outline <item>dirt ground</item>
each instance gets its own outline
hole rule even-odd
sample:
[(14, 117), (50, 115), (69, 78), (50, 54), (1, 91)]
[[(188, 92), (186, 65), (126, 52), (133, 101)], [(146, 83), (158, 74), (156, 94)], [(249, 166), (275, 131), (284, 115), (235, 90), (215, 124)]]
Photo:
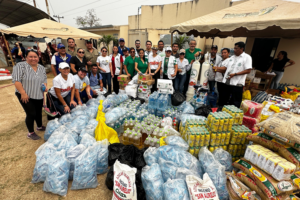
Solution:
[[(1, 108), (0, 122), (0, 199), (62, 199), (96, 199), (107, 200), (112, 199), (112, 191), (108, 190), (105, 184), (106, 174), (102, 175), (98, 175), (99, 186), (95, 189), (91, 189), (72, 191), (70, 189), (72, 182), (69, 180), (69, 189), (66, 197), (61, 197), (51, 193), (47, 193), (43, 191), (43, 183), (32, 184), (31, 181), (36, 158), (35, 151), (44, 143), (43, 139), (35, 141), (26, 138), (27, 131), (28, 133), (25, 123), (25, 114), (15, 95), (15, 89), (10, 79), (6, 81), (0, 81), (0, 110)], [(48, 87), (52, 86), (53, 75), (48, 73)], [(43, 123), (46, 127), (47, 123), (46, 114), (43, 113)], [(44, 132), (35, 132), (43, 138)]]

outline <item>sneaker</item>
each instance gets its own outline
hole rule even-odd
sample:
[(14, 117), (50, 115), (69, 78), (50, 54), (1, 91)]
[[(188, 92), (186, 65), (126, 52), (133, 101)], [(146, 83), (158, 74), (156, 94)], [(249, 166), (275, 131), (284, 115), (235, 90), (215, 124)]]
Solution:
[(37, 131), (45, 131), (46, 127), (44, 126), (40, 126), (42, 127), (37, 127)]
[(34, 131), (31, 135), (31, 133), (28, 133), (27, 137), (28, 139), (37, 140), (41, 139), (40, 135), (39, 137)]

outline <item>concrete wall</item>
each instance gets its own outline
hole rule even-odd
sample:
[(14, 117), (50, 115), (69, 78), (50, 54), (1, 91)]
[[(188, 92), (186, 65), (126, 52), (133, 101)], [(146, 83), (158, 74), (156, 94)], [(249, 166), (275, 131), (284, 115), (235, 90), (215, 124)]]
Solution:
[[(276, 52), (275, 57), (277, 56), (278, 52), (282, 51), (286, 51), (288, 54), (288, 58), (289, 58), (294, 61), (295, 61), (296, 64), (292, 66), (285, 69), (285, 72), (283, 77), (280, 82), (283, 83), (295, 84), (299, 85), (300, 84), (300, 80), (299, 76), (300, 74), (300, 59), (299, 55), (300, 51), (300, 38), (288, 39), (281, 38)], [(245, 52), (251, 55), (251, 53), (253, 46), (255, 38), (248, 38), (247, 41)]]
[[(234, 48), (234, 44), (237, 42), (243, 41), (241, 42), (246, 42), (246, 38), (242, 37), (238, 37), (234, 38), (233, 37), (221, 38), (216, 37), (213, 44), (218, 46), (218, 52), (220, 52), (222, 48)], [(212, 45), (213, 39), (209, 38), (207, 40), (206, 38), (205, 45), (208, 46)], [(204, 51), (204, 48), (203, 49)]]
[(128, 25), (122, 25), (121, 27), (120, 25), (119, 38), (124, 38), (125, 41), (128, 45)]

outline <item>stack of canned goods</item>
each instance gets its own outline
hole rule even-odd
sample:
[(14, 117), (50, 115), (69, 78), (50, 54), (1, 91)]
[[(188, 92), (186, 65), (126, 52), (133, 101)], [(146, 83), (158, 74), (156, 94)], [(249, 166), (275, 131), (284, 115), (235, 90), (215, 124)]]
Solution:
[(185, 140), (188, 142), (189, 146), (189, 152), (193, 155), (197, 157), (199, 152), (200, 148), (205, 146), (209, 146), (210, 139), (210, 135), (207, 129), (203, 126), (202, 127), (198, 126), (199, 127), (195, 126), (193, 127), (189, 126), (187, 129), (185, 137)]
[(233, 124), (236, 125), (240, 124), (240, 126), (243, 122), (243, 117), (244, 115), (243, 110), (240, 109), (232, 105), (227, 105), (223, 107), (222, 111), (227, 113), (231, 116), (233, 120)]

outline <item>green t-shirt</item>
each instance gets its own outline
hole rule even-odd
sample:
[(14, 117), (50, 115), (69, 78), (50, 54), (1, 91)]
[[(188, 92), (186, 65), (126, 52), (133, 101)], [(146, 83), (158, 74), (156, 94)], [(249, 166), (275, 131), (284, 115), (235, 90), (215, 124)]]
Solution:
[(169, 57), (165, 57), (164, 64), (164, 69), (163, 73), (166, 74), (167, 74), (168, 69)]
[(125, 59), (124, 65), (128, 66), (127, 67), (127, 69), (128, 73), (131, 75), (131, 79), (134, 75), (135, 67), (135, 63), (136, 57), (132, 58), (133, 57), (129, 56)]
[(145, 74), (148, 68), (148, 60), (149, 59), (145, 58), (144, 64), (140, 58), (136, 58), (135, 61), (135, 63), (138, 63), (137, 67), (139, 71), (140, 70), (144, 75), (144, 72)]
[(195, 59), (194, 54), (195, 54), (200, 51), (202, 50), (198, 48), (195, 48), (194, 52), (193, 53), (189, 51), (191, 50), (187, 49), (186, 50), (185, 57), (189, 62), (190, 64), (191, 62), (191, 61)]

